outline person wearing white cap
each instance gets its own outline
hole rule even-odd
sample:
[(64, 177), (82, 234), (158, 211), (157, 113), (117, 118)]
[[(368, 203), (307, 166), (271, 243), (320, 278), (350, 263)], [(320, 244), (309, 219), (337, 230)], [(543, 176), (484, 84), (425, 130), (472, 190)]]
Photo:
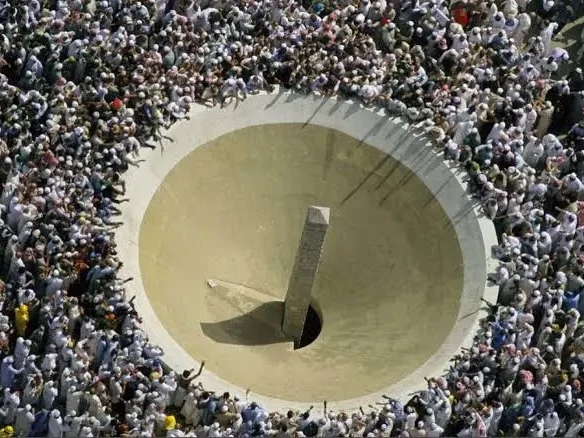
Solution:
[(49, 297), (53, 297), (57, 291), (62, 287), (63, 281), (58, 270), (54, 270), (51, 274), (47, 279), (46, 294)]
[(486, 141), (492, 140), (497, 141), (504, 137), (506, 134), (505, 135), (506, 126), (505, 122), (501, 122), (499, 123), (495, 123), (493, 126), (486, 139)]
[(552, 437), (556, 436), (556, 434), (560, 426), (560, 420), (558, 416), (557, 412), (553, 411), (553, 412), (546, 414), (544, 418), (544, 432), (546, 437)]
[(310, 86), (311, 91), (318, 91), (322, 89), (328, 82), (329, 80), (326, 74), (322, 73), (317, 77), (313, 80)]
[(237, 84), (235, 79), (229, 78), (223, 84), (219, 91), (218, 100), (221, 104), (222, 108), (223, 107), (230, 102), (232, 98), (237, 99)]
[(188, 425), (193, 424), (197, 425), (202, 414), (199, 410), (197, 405), (198, 401), (197, 396), (194, 390), (195, 389), (191, 389), (186, 395), (180, 413), (185, 419), (185, 423)]
[(85, 426), (83, 426), (80, 431), (78, 435), (81, 438), (93, 438), (94, 436), (91, 427)]
[(71, 385), (67, 393), (66, 404), (66, 408), (67, 412), (76, 411), (74, 412), (79, 412), (79, 407), (81, 402), (81, 398), (83, 395), (83, 393), (76, 385)]
[(552, 122), (552, 116), (554, 112), (554, 107), (550, 101), (545, 101), (545, 106), (539, 113), (539, 118), (536, 129), (535, 136), (540, 139), (545, 136)]
[(17, 409), (16, 414), (14, 425), (14, 431), (16, 436), (28, 436), (30, 432), (35, 418), (30, 404), (26, 404), (26, 405)]
[(48, 433), (47, 437), (52, 438), (61, 438), (63, 435), (63, 421), (60, 415), (59, 410), (55, 409), (51, 413), (48, 424)]
[[(565, 188), (569, 193), (573, 193), (577, 195), (581, 194), (582, 190), (584, 190), (584, 185), (574, 172), (573, 172), (563, 177), (563, 183)], [(564, 210), (560, 210), (564, 213), (564, 218), (569, 218), (573, 219), (574, 226), (572, 232), (576, 232), (575, 231), (577, 221), (576, 220), (577, 218), (575, 214), (568, 212)]]
[(6, 356), (2, 361), (0, 371), (0, 382), (4, 388), (11, 388), (14, 383), (16, 377), (24, 371), (24, 368), (14, 368), (14, 360), (12, 356)]
[(20, 336), (17, 340), (14, 352), (14, 362), (13, 366), (18, 369), (22, 368), (24, 365), (26, 360), (30, 353), (30, 348), (32, 343), (29, 339), (25, 340)]
[(427, 426), (426, 433), (426, 437), (431, 438), (435, 438), (440, 437), (444, 433), (444, 429), (443, 429), (434, 422), (432, 422)]
[[(548, 56), (550, 52), (550, 43), (553, 36), (559, 25), (555, 22), (550, 22), (540, 33), (540, 37), (542, 42), (544, 46), (544, 51), (543, 55)], [(554, 2), (550, 0), (544, 3), (544, 8), (550, 8), (554, 6)]]

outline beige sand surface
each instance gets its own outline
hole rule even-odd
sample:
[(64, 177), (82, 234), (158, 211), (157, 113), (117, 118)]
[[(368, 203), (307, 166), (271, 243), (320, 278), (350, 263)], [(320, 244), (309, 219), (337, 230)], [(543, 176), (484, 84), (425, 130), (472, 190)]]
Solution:
[[(454, 326), (462, 290), (462, 260), (457, 238), (442, 208), (416, 176), (384, 153), (342, 133), (317, 126), (297, 124), (253, 126), (223, 136), (193, 151), (170, 172), (148, 206), (140, 232), (140, 270), (149, 300), (171, 335), (197, 360), (206, 360), (206, 367), (217, 376), (259, 394), (295, 401), (338, 400), (359, 397), (397, 382), (424, 363), (440, 346)], [(321, 205), (331, 207), (331, 221), (315, 294), (316, 304), (323, 317), (323, 329), (317, 341), (298, 351), (274, 329), (281, 317), (282, 303), (308, 205)], [(205, 282), (209, 278), (221, 280), (216, 288), (210, 289)]]

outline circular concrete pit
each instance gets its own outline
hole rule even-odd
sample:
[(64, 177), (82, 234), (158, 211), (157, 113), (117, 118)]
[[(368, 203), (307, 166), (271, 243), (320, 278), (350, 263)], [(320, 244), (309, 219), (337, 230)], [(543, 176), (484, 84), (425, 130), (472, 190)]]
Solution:
[[(146, 292), (157, 313), (174, 338), (197, 360), (205, 360), (207, 368), (222, 378), (266, 395), (307, 402), (321, 397), (330, 401), (358, 397), (395, 383), (436, 353), (454, 325), (462, 289), (462, 260), (456, 234), (442, 208), (422, 182), (405, 167), (379, 150), (337, 131), (313, 125), (281, 124), (250, 127), (231, 132), (194, 150), (173, 169), (156, 192), (146, 212), (140, 234), (140, 264)], [(313, 297), (319, 307), (323, 322), (320, 336), (307, 347), (294, 351), (291, 342), (279, 334), (283, 304), (307, 208), (311, 205), (325, 205), (331, 209), (330, 224)], [(232, 284), (224, 287), (208, 288), (208, 278)]]
[[(120, 250), (130, 261), (127, 272), (139, 275), (137, 304), (150, 337), (166, 349), (165, 359), (173, 367), (188, 368), (205, 359), (204, 385), (212, 390), (251, 391), (251, 398), (268, 404), (268, 408), (298, 407), (327, 399), (332, 406), (351, 408), (377, 400), (382, 392), (399, 397), (423, 386), (422, 376), (442, 371), (449, 356), (472, 337), (487, 267), (484, 224), (475, 215), (457, 178), (421, 143), (400, 127), (398, 137), (406, 146), (395, 145), (395, 127), (375, 114), (346, 103), (348, 116), (339, 122), (332, 110), (322, 120), (323, 103), (310, 102), (304, 113), (295, 99), (273, 103), (273, 97), (256, 96), (237, 110), (200, 110), (197, 122), (184, 123), (171, 131), (177, 142), (148, 158), (148, 168), (129, 176), (128, 192), (136, 195), (132, 210), (123, 211), (128, 222), (123, 230), (134, 243)], [(307, 209), (311, 205), (328, 206), (332, 214), (312, 301), (310, 340), (295, 350), (293, 342), (281, 333), (283, 304)], [(362, 126), (365, 134), (348, 135), (365, 112), (380, 132)], [(231, 126), (216, 126), (212, 121), (232, 121)], [(441, 167), (440, 180), (432, 181), (436, 168)], [(487, 239), (495, 239), (491, 229), (486, 228)], [(207, 127), (207, 135), (191, 134)], [(259, 114), (249, 114), (254, 107)]]

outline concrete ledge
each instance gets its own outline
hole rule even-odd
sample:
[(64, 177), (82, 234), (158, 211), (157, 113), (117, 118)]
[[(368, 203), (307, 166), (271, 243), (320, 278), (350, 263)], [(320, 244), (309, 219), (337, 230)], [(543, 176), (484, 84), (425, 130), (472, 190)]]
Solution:
[[(414, 135), (403, 120), (388, 118), (380, 108), (368, 109), (357, 103), (341, 99), (299, 95), (280, 89), (276, 93), (251, 96), (245, 101), (224, 109), (196, 106), (191, 113), (191, 120), (178, 123), (168, 133), (175, 141), (166, 143), (164, 150), (143, 150), (142, 154), (146, 161), (140, 168), (132, 168), (126, 173), (127, 195), (132, 201), (124, 205), (122, 217), (124, 224), (117, 232), (117, 242), (125, 276), (133, 276), (132, 290), (136, 295), (135, 306), (144, 319), (143, 325), (151, 340), (165, 350), (164, 359), (168, 366), (180, 372), (184, 369), (198, 368), (198, 363), (171, 337), (157, 317), (147, 298), (141, 278), (138, 245), (141, 222), (151, 199), (165, 177), (180, 160), (197, 147), (226, 133), (249, 126), (282, 123), (307, 123), (335, 129), (378, 148), (394, 157), (419, 177), (442, 205), (457, 233), (464, 263), (464, 285), (456, 325), (439, 350), (424, 364), (401, 381), (378, 392), (354, 399), (329, 403), (329, 409), (355, 411), (358, 407), (379, 401), (384, 394), (406, 401), (411, 393), (425, 388), (424, 377), (439, 376), (447, 369), (449, 359), (463, 347), (471, 344), (482, 315), (480, 297), (496, 302), (497, 289), (486, 285), (486, 274), (495, 269), (496, 263), (490, 256), (491, 246), (498, 243), (492, 222), (480, 214), (467, 195), (466, 185), (462, 180), (463, 175), (450, 168), (422, 137)], [(306, 409), (310, 404), (264, 397), (260, 394), (250, 393), (250, 400), (256, 401), (270, 410), (286, 410), (290, 408)], [(246, 390), (221, 379), (206, 370), (201, 374), (204, 386), (217, 392), (229, 391), (242, 396)], [(315, 406), (322, 400), (314, 400)]]

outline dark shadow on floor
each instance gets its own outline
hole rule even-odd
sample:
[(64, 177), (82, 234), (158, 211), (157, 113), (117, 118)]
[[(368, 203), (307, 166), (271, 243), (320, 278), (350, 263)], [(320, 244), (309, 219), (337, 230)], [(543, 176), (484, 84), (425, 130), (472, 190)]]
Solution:
[(386, 154), (376, 165), (362, 180), (350, 193), (346, 195), (340, 203), (341, 206), (347, 202), (365, 185), (370, 178), (378, 173), (383, 167), (387, 163), (392, 159), (392, 155)]
[(359, 147), (363, 145), (369, 137), (373, 136), (378, 134), (385, 124), (388, 123), (388, 118), (384, 117), (383, 117), (375, 123), (375, 125), (371, 127), (367, 133), (360, 139), (358, 146)]
[(279, 91), (278, 92), (274, 97), (264, 108), (264, 110), (266, 110), (270, 108), (274, 105), (276, 104), (276, 103), (280, 98), (282, 96), (285, 94), (286, 90), (284, 87), (280, 87)]
[(205, 336), (218, 343), (237, 345), (255, 346), (268, 345), (292, 341), (283, 335), (280, 329), (284, 308), (284, 302), (280, 301), (274, 301), (259, 305), (257, 308), (246, 314), (226, 320), (214, 323), (201, 323), (201, 328)]
[(322, 95), (320, 104), (318, 106), (311, 116), (303, 123), (302, 128), (304, 128), (312, 122), (312, 121), (331, 97), (323, 96)]
[(324, 161), (323, 168), (323, 181), (326, 181), (331, 167), (333, 162), (334, 157), (335, 145), (335, 131), (329, 130), (326, 137), (326, 145)]

